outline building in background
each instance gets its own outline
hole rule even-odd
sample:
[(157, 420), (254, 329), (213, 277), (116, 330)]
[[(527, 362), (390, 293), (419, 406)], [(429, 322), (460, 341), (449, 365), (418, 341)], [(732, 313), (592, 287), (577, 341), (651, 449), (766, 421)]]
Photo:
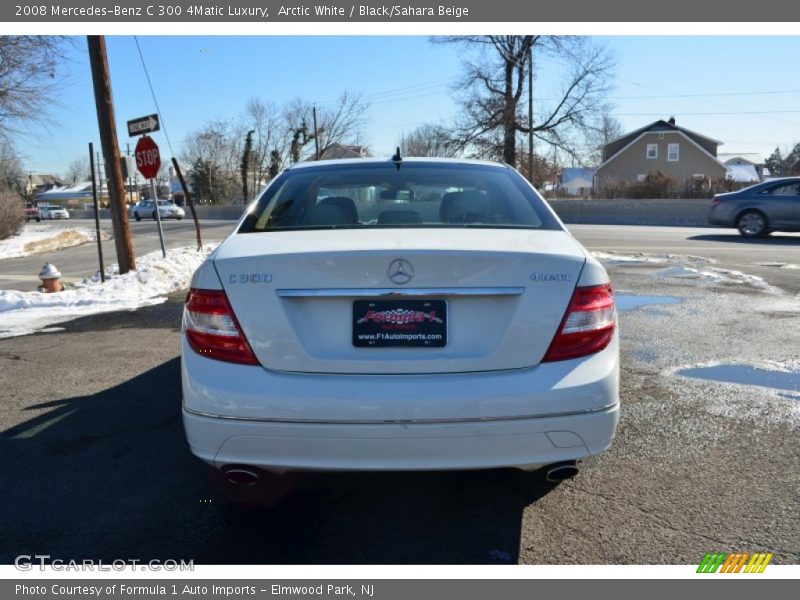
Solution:
[(757, 153), (719, 153), (717, 157), (726, 167), (727, 171), (726, 178), (731, 181), (745, 183), (758, 183), (770, 176), (769, 170), (765, 165), (765, 160), (763, 156)]
[(596, 169), (595, 188), (600, 189), (611, 185), (628, 184), (644, 180), (649, 173), (660, 172), (679, 182), (694, 180), (720, 180), (726, 178), (727, 168), (717, 157), (717, 150), (722, 142), (699, 133), (677, 126), (673, 117), (668, 120), (658, 120), (610, 142), (603, 147), (603, 163)]
[(595, 168), (568, 167), (562, 169), (559, 175), (557, 189), (560, 195), (585, 197), (590, 195), (593, 189), (595, 172)]

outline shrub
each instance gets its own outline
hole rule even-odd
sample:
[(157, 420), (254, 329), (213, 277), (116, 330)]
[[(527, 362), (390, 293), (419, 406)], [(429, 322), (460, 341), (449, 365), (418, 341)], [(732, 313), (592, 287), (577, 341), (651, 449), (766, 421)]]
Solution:
[(19, 233), (25, 221), (25, 216), (24, 205), (21, 196), (9, 190), (0, 190), (0, 240), (8, 238)]

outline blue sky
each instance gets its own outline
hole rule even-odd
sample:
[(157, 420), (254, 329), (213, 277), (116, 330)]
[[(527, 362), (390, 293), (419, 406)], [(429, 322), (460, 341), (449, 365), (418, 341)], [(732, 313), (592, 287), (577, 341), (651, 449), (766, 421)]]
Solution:
[[(445, 122), (459, 110), (452, 98), (452, 87), (461, 69), (461, 47), (431, 44), (427, 37), (402, 36), (222, 37), (140, 37), (139, 41), (175, 153), (179, 155), (186, 136), (211, 119), (239, 119), (248, 98), (255, 97), (280, 104), (299, 96), (322, 105), (335, 99), (344, 90), (362, 93), (371, 104), (364, 140), (376, 154), (390, 154), (402, 132), (424, 122)], [(757, 37), (606, 36), (598, 38), (613, 48), (618, 65), (611, 99), (614, 113), (628, 131), (660, 118), (674, 115), (679, 124), (725, 142), (719, 152), (759, 152), (768, 155), (776, 145), (787, 147), (800, 140), (800, 81), (790, 73), (800, 50), (800, 37), (761, 36)], [(26, 169), (39, 173), (63, 173), (71, 160), (85, 155), (89, 140), (99, 147), (91, 79), (84, 39), (78, 37), (67, 68), (67, 78), (51, 109), (52, 124), (45, 130), (39, 128), (18, 138)], [(108, 36), (107, 43), (120, 142), (128, 142), (125, 120), (156, 112), (133, 37)], [(558, 84), (557, 67), (550, 67), (538, 75), (536, 96), (549, 97)], [(166, 158), (169, 154), (163, 130), (154, 136)]]

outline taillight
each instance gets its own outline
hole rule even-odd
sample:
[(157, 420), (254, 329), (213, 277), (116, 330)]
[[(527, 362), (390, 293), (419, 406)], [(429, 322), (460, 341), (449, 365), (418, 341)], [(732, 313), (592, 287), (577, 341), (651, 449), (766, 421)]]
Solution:
[(612, 339), (616, 323), (616, 312), (610, 284), (589, 287), (577, 287), (574, 291), (569, 306), (557, 332), (542, 362), (557, 361), (581, 357), (598, 352), (606, 347)]
[(719, 205), (721, 203), (721, 199), (715, 196), (716, 197), (713, 197), (711, 205), (712, 207), (715, 206)]
[(254, 365), (259, 364), (250, 347), (237, 321), (224, 291), (220, 290), (209, 290), (191, 289), (187, 296), (183, 314), (183, 327), (190, 347), (199, 354), (213, 359), (241, 364)]

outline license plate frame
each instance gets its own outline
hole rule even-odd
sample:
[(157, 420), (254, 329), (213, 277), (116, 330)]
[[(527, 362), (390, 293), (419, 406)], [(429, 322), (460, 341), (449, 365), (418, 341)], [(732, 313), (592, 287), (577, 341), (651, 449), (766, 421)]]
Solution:
[(448, 344), (448, 302), (443, 299), (404, 299), (354, 300), (352, 314), (352, 343), (354, 347), (377, 348), (442, 348)]

